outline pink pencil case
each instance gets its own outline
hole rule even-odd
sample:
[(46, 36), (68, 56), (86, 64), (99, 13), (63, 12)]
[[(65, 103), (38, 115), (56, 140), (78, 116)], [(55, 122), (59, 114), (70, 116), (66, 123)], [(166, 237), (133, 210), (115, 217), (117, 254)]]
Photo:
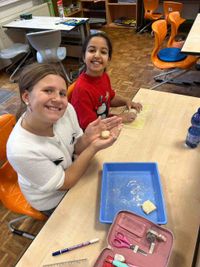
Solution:
[(120, 211), (115, 218), (110, 228), (107, 239), (108, 243), (108, 247), (103, 250), (99, 256), (93, 267), (108, 267), (117, 266), (113, 264), (106, 261), (110, 261), (114, 260), (116, 254), (122, 255), (125, 260), (126, 264), (131, 267), (166, 267), (168, 264), (173, 244), (173, 235), (171, 231), (156, 224), (150, 221), (145, 218), (128, 211)]

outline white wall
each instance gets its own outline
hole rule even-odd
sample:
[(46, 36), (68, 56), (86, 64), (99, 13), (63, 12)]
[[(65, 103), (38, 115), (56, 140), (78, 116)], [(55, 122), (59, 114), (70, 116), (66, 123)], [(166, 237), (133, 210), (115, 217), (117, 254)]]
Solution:
[(16, 13), (23, 12), (23, 11), (32, 7), (43, 3), (43, 1), (41, 0), (21, 0), (14, 3), (5, 5), (1, 7), (0, 5), (0, 20), (2, 19), (6, 19), (6, 17), (8, 17)]
[[(21, 29), (8, 29), (1, 27), (5, 24), (15, 19), (19, 19), (20, 14), (25, 13), (31, 13), (36, 16), (48, 16), (50, 15), (48, 5), (47, 3), (41, 4), (44, 1), (34, 0), (22, 0), (15, 3), (16, 4), (11, 4), (6, 6), (0, 7), (0, 49), (5, 49), (11, 46), (15, 42), (20, 42), (25, 43), (26, 41), (25, 35), (25, 31)], [(4, 60), (0, 60), (0, 70), (9, 64), (9, 62)]]

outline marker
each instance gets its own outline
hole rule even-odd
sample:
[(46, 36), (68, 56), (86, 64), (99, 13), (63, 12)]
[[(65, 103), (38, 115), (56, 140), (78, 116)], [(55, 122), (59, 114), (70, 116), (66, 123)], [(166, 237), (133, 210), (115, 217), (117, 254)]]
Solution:
[(117, 267), (129, 267), (129, 265), (125, 264), (127, 263), (121, 262), (117, 260), (106, 259), (106, 262), (108, 262)]
[(52, 256), (56, 256), (62, 254), (73, 250), (79, 248), (95, 243), (99, 241), (99, 238), (95, 238), (97, 239), (92, 239), (92, 240), (81, 243), (67, 248), (53, 252), (52, 255)]
[(111, 264), (117, 267), (138, 267), (140, 266), (136, 266), (128, 263), (127, 264), (124, 262), (123, 262), (116, 260), (106, 259), (106, 262), (113, 263)]

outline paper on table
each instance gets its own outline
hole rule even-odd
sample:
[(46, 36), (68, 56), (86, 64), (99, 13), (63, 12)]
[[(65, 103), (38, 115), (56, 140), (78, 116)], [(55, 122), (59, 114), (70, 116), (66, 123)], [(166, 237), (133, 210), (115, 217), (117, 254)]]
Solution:
[(137, 129), (143, 129), (144, 126), (147, 118), (148, 116), (148, 115), (152, 109), (151, 105), (150, 104), (146, 104), (142, 106), (144, 107), (143, 108), (141, 112), (137, 114), (137, 117), (135, 121), (134, 119), (134, 121), (130, 123), (126, 123), (124, 124), (126, 128), (127, 127)]

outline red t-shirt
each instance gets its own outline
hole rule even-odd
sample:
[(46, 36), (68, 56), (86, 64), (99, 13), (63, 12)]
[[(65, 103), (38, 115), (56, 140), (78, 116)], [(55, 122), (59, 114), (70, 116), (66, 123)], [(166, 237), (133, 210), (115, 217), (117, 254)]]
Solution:
[(108, 117), (111, 99), (115, 96), (115, 91), (112, 89), (109, 77), (105, 71), (100, 77), (93, 77), (89, 76), (85, 73), (82, 73), (78, 78), (75, 85), (70, 102), (74, 107), (76, 111), (81, 128), (84, 129), (86, 128), (88, 124), (96, 119), (100, 116), (104, 118)]

